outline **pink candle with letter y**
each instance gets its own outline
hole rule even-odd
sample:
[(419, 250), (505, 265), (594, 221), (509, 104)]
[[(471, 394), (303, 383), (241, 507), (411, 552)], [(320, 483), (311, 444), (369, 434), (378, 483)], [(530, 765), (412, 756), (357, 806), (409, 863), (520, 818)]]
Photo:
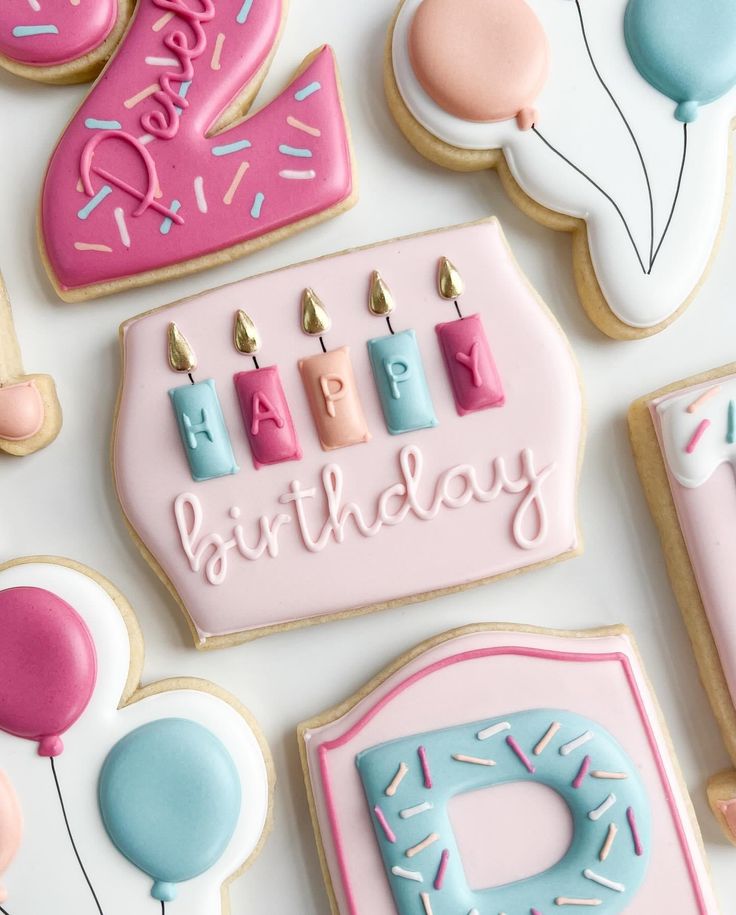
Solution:
[(469, 413), (504, 405), (505, 397), (499, 372), (495, 363), (480, 315), (473, 314), (456, 320), (437, 325), (436, 330), (451, 384), (458, 413), (463, 416)]

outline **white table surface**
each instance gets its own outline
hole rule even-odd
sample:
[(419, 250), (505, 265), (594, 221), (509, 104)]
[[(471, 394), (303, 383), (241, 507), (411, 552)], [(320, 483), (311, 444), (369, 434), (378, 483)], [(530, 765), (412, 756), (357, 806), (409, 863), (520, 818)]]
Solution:
[[(54, 375), (66, 415), (60, 437), (49, 449), (23, 460), (0, 457), (0, 561), (31, 554), (63, 555), (89, 565), (111, 579), (134, 605), (146, 639), (145, 681), (187, 674), (212, 679), (239, 697), (259, 719), (273, 751), (278, 779), (275, 828), (258, 861), (231, 889), (232, 915), (326, 915), (328, 908), (307, 808), (295, 735), (296, 725), (349, 695), (398, 655), (435, 633), (473, 621), (496, 620), (573, 629), (623, 622), (633, 629), (668, 723), (700, 823), (723, 915), (736, 912), (736, 849), (727, 844), (706, 805), (705, 786), (708, 777), (729, 764), (702, 688), (629, 449), (625, 417), (630, 401), (666, 383), (736, 359), (736, 261), (730, 254), (736, 244), (734, 218), (727, 222), (719, 254), (697, 299), (671, 329), (644, 342), (624, 343), (605, 339), (586, 318), (573, 285), (570, 238), (538, 226), (511, 205), (494, 173), (452, 174), (423, 161), (406, 143), (388, 113), (382, 90), (382, 53), (394, 0), (346, 4), (344, 0), (293, 0), (284, 38), (260, 98), (274, 95), (306, 53), (326, 41), (337, 49), (359, 165), (362, 202), (348, 214), (244, 260), (191, 277), (77, 306), (59, 302), (47, 281), (35, 245), (35, 210), (41, 178), (51, 148), (86, 91), (84, 87), (45, 87), (24, 82), (0, 71), (0, 263), (14, 306), (15, 319), (27, 370)], [(380, 614), (285, 633), (218, 653), (196, 653), (179, 610), (144, 562), (127, 533), (114, 495), (109, 467), (109, 441), (119, 373), (117, 326), (126, 318), (181, 297), (253, 274), (349, 247), (475, 219), (497, 214), (523, 270), (560, 320), (578, 356), (587, 393), (589, 434), (580, 492), (585, 554), (572, 561), (457, 595)]]

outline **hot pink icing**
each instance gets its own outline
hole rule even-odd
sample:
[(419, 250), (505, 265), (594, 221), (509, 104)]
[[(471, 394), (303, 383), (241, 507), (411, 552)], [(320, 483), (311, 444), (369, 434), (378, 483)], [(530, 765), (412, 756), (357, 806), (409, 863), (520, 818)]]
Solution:
[(424, 0), (414, 16), (410, 34), (409, 51), (413, 68), (420, 83), (432, 99), (450, 114), (471, 121), (497, 121), (516, 117), (521, 128), (528, 129), (537, 117), (532, 106), (547, 77), (549, 62), (548, 42), (541, 24), (532, 9), (522, 0)]
[(296, 434), (293, 421), (280, 378), (277, 366), (268, 366), (251, 371), (239, 373), (233, 378), (243, 418), (245, 431), (248, 438), (256, 468), (266, 465), (301, 459), (302, 454)]
[(323, 47), (277, 99), (242, 123), (212, 136), (218, 117), (261, 72), (277, 39), (283, 15), (282, 0), (261, 0), (252, 4), (214, 4), (212, 0), (140, 0), (133, 22), (119, 50), (61, 138), (48, 167), (42, 195), (41, 222), (43, 242), (50, 267), (61, 290), (72, 290), (196, 260), (323, 214), (348, 198), (352, 191), (351, 156), (331, 49)]
[(31, 380), (4, 386), (0, 386), (0, 438), (12, 441), (22, 441), (33, 437), (42, 427), (45, 416), (45, 411), (43, 399), (35, 383)]
[(63, 750), (61, 735), (73, 725), (84, 711), (93, 692), (97, 672), (95, 647), (85, 622), (70, 605), (53, 593), (37, 587), (19, 587), (0, 591), (0, 619), (3, 635), (0, 645), (0, 729), (19, 737), (38, 742), (40, 756), (59, 756)]
[(505, 400), (502, 382), (497, 369), (480, 315), (476, 314), (437, 325), (436, 330), (453, 390), (458, 411), (462, 415), (491, 407), (502, 406)]
[[(125, 515), (175, 586), (202, 639), (312, 618), (480, 579), (557, 557), (576, 547), (575, 492), (581, 428), (581, 397), (576, 369), (564, 337), (517, 268), (495, 220), (388, 243), (242, 281), (128, 322), (123, 329), (125, 369), (114, 444), (115, 481)], [(367, 281), (377, 264), (401, 307), (401, 325), (415, 329), (439, 426), (397, 436), (387, 433), (365, 343), (375, 335), (375, 318), (365, 306)], [(173, 379), (164, 354), (167, 329), (171, 320), (184, 329), (203, 366), (215, 367), (223, 412), (241, 471), (234, 476), (196, 485), (192, 480), (166, 393)], [(243, 357), (232, 344), (232, 319), (244, 301), (278, 370), (303, 452), (301, 461), (253, 470), (232, 375), (243, 370)], [(507, 393), (506, 406), (459, 417), (434, 327), (448, 311), (436, 288), (437, 259), (450, 256), (467, 283), (463, 302), (493, 328), (493, 350)], [(311, 285), (329, 306), (333, 327), (323, 340), (330, 353), (347, 344), (371, 441), (324, 453), (298, 366), (319, 353), (319, 342), (302, 332), (297, 311), (303, 289)], [(382, 568), (382, 575), (366, 575), (368, 568)], [(531, 366), (537, 374), (535, 384), (528, 383)]]
[[(628, 637), (621, 635), (582, 640), (537, 633), (489, 631), (461, 635), (424, 651), (396, 671), (340, 718), (305, 732), (308, 766), (325, 856), (340, 910), (345, 915), (392, 910), (391, 895), (369, 819), (355, 814), (365, 802), (359, 780), (355, 778), (355, 756), (364, 749), (411, 734), (505, 714), (510, 709), (558, 707), (569, 709), (601, 723), (638, 764), (651, 805), (654, 829), (651, 858), (645, 882), (637, 894), (633, 912), (676, 911), (685, 915), (709, 915), (717, 909), (688, 805), (681, 792), (679, 776), (648, 685)], [(489, 824), (480, 822), (472, 805), (465, 806), (471, 817), (461, 824), (467, 842), (483, 842)], [(511, 837), (506, 848), (524, 849), (528, 820), (504, 820), (503, 831)], [(528, 864), (523, 860), (503, 862), (520, 870)]]
[(20, 63), (42, 67), (48, 67), (66, 63), (81, 57), (101, 44), (111, 32), (118, 14), (118, 0), (35, 0), (31, 3), (27, 0), (4, 0), (0, 7), (0, 54)]
[[(6, 871), (16, 854), (20, 845), (22, 833), (22, 815), (19, 801), (11, 783), (6, 773), (0, 770), (0, 876)], [(0, 903), (4, 903), (8, 896), (6, 888), (0, 882)]]

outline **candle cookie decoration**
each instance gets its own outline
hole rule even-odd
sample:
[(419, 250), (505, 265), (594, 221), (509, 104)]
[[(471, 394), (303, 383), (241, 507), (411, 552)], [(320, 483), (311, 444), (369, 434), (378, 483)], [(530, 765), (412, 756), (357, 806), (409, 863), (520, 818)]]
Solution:
[(0, 66), (18, 76), (45, 83), (64, 84), (85, 82), (94, 78), (111, 56), (122, 36), (133, 10), (135, 0), (71, 0), (65, 3), (54, 0), (7, 0), (0, 7)]
[[(625, 627), (567, 632), (480, 623), (440, 634), (396, 661), (350, 699), (299, 727), (301, 756), (312, 817), (333, 915), (366, 915), (395, 911), (399, 915), (514, 913), (535, 915), (592, 909), (602, 915), (646, 915), (659, 909), (685, 915), (715, 915), (717, 909), (695, 817), (662, 719), (631, 635)], [(543, 836), (535, 836), (532, 822), (544, 822)]]
[[(69, 560), (25, 558), (0, 566), (0, 760), (0, 875), (17, 851), (7, 876), (12, 892), (8, 915), (54, 912), (62, 899), (64, 911), (94, 915), (124, 915), (131, 912), (186, 915), (224, 915), (229, 911), (228, 886), (258, 853), (271, 826), (274, 774), (268, 747), (255, 721), (241, 702), (208, 681), (180, 678), (141, 686), (144, 651), (143, 638), (131, 606), (108, 580)], [(8, 780), (12, 783), (26, 821), (21, 846), (17, 807), (8, 796)], [(41, 862), (64, 862), (54, 869), (54, 879), (39, 879)]]
[(272, 464), (300, 460), (302, 453), (277, 364), (260, 368), (257, 357), (261, 347), (261, 340), (255, 324), (245, 311), (238, 310), (235, 317), (233, 338), (236, 351), (252, 358), (255, 368), (251, 371), (239, 372), (233, 377), (246, 433), (256, 469)]
[(59, 433), (62, 421), (62, 414), (53, 379), (49, 375), (24, 374), (19, 344), (15, 332), (10, 302), (3, 280), (0, 275), (0, 450), (15, 456), (29, 455), (49, 445)]
[(304, 288), (301, 299), (301, 326), (304, 333), (313, 337), (318, 337), (322, 352), (316, 355), (299, 360), (299, 368), (313, 419), (322, 448), (326, 451), (337, 449), (369, 441), (371, 437), (366, 422), (351, 359), (349, 347), (344, 346), (328, 351), (323, 338), (332, 326), (331, 319), (323, 303), (312, 288)]
[(436, 325), (436, 331), (459, 415), (463, 416), (476, 411), (503, 406), (505, 399), (502, 383), (480, 315), (476, 313), (466, 317), (462, 313), (458, 301), (466, 289), (456, 266), (446, 257), (441, 257), (438, 266), (437, 282), (439, 295), (445, 300), (453, 302), (458, 319)]
[[(575, 361), (564, 334), (518, 268), (495, 219), (378, 244), (253, 277), (131, 319), (120, 328), (124, 367), (112, 448), (115, 485), (124, 514), (142, 552), (179, 602), (199, 648), (224, 647), (286, 628), (404, 604), (577, 555), (581, 549), (576, 516), (577, 483), (583, 434), (582, 397)], [(238, 476), (196, 483), (182, 453), (181, 434), (163, 392), (170, 386), (171, 368), (161, 352), (172, 322), (186, 335), (202, 369), (216, 381), (224, 417), (241, 469)], [(395, 399), (387, 384), (387, 414), (376, 380), (390, 379), (382, 360), (372, 363), (369, 346), (387, 346), (381, 356), (393, 360), (391, 345), (411, 327), (410, 378), (391, 365), (401, 404), (419, 376), (419, 353), (437, 426), (393, 433), (387, 421)], [(438, 264), (443, 256), (453, 263), (466, 288), (457, 302), (468, 316), (448, 323), (473, 330), (451, 349), (452, 367), (472, 381), (472, 368), (480, 373), (482, 385), (460, 390), (472, 417), (459, 411), (435, 327), (438, 319), (456, 317), (455, 306), (438, 294)], [(503, 408), (483, 409), (471, 398), (501, 389), (483, 354), (481, 328), (470, 321), (477, 312), (488, 330), (506, 397)], [(183, 371), (194, 364), (191, 354), (176, 363)], [(454, 358), (459, 352), (468, 356), (468, 367)], [(367, 568), (381, 568), (381, 575), (366, 575)]]
[(334, 54), (329, 46), (320, 47), (307, 57), (289, 85), (271, 102), (244, 118), (267, 72), (286, 20), (287, 0), (247, 0), (235, 5), (205, 0), (193, 4), (178, 0), (138, 0), (130, 25), (115, 54), (66, 129), (52, 155), (43, 184), (39, 221), (40, 251), (53, 286), (62, 299), (76, 302), (198, 271), (240, 257), (343, 212), (357, 201), (352, 151)]
[[(736, 8), (730, 0), (713, 0), (704, 8), (687, 0), (620, 0), (604, 5), (576, 0), (402, 0), (391, 27), (385, 60), (385, 86), (390, 110), (410, 143), (426, 158), (460, 172), (496, 168), (508, 193), (523, 211), (546, 226), (573, 233), (574, 273), (582, 303), (591, 320), (607, 335), (621, 339), (639, 338), (661, 331), (685, 309), (705, 276), (719, 239), (723, 210), (730, 192), (727, 140), (736, 111), (736, 57)], [(569, 104), (573, 86), (576, 104)]]
[(371, 276), (368, 305), (371, 314), (386, 319), (389, 335), (370, 339), (367, 344), (374, 378), (379, 395), (387, 428), (391, 434), (396, 435), (437, 426), (438, 422), (434, 410), (415, 331), (410, 329), (396, 333), (391, 323), (391, 316), (395, 306), (391, 292), (378, 271), (374, 270)]
[(629, 415), (630, 438), (650, 509), (658, 526), (669, 574), (694, 649), (699, 671), (734, 768), (711, 778), (707, 787), (710, 805), (726, 837), (736, 846), (736, 637), (733, 626), (736, 588), (732, 559), (736, 552), (736, 363), (675, 383), (642, 398), (632, 405)]
[(197, 359), (193, 348), (174, 322), (168, 326), (168, 362), (173, 371), (187, 375), (190, 383), (168, 390), (174, 409), (182, 442), (193, 479), (198, 482), (237, 473), (239, 469), (235, 459), (229, 435), (217, 393), (214, 378), (196, 383), (193, 374), (197, 367)]

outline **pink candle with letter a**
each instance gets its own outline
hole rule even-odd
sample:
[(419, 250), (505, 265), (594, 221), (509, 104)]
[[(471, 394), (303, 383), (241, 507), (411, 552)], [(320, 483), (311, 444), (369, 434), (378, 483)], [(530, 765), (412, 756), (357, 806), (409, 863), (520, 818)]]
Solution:
[(255, 467), (302, 459), (302, 453), (277, 366), (273, 365), (239, 373), (234, 376), (234, 382)]
[(463, 416), (469, 413), (504, 405), (505, 399), (503, 387), (480, 315), (473, 314), (457, 320), (436, 325), (436, 330), (451, 384), (458, 413)]
[(370, 437), (358, 391), (348, 347), (341, 347), (337, 349), (301, 360), (299, 366), (303, 382), (322, 448), (326, 451), (368, 441)]

